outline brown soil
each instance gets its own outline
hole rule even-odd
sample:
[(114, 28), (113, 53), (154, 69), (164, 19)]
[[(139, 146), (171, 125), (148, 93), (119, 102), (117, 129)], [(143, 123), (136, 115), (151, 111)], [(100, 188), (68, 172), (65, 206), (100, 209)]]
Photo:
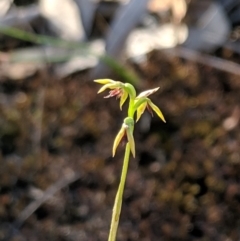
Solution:
[[(194, 240), (201, 241), (216, 240), (221, 241), (240, 240), (240, 150), (239, 120), (240, 86), (239, 77), (227, 74), (208, 67), (175, 58), (169, 59), (159, 52), (149, 54), (147, 63), (132, 66), (140, 77), (141, 83), (139, 91), (160, 86), (160, 90), (152, 96), (152, 101), (161, 108), (167, 121), (166, 125), (155, 116), (151, 120), (147, 112), (135, 127), (136, 151), (136, 158), (131, 160), (125, 192), (118, 236), (118, 241), (160, 241), (189, 241)], [(1, 79), (0, 111), (1, 115), (0, 136), (1, 157), (0, 162), (0, 240), (63, 241), (79, 240), (84, 241), (107, 240), (112, 207), (120, 176), (124, 147), (120, 147), (115, 158), (111, 157), (112, 143), (126, 113), (126, 107), (120, 113), (118, 100), (112, 99), (103, 99), (104, 94), (97, 95), (98, 85), (93, 83), (87, 71), (62, 80), (56, 79), (45, 73), (39, 73), (30, 78), (17, 81)], [(20, 220), (21, 212), (38, 198), (52, 185), (58, 190), (54, 194), (26, 219)], [(80, 176), (76, 181), (68, 183), (61, 189), (54, 185), (60, 180), (65, 180), (66, 176), (75, 171)]]

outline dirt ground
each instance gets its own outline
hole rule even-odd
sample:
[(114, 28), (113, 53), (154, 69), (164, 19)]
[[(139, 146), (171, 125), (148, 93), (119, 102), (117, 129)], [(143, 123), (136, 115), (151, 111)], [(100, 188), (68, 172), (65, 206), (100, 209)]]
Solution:
[[(155, 115), (152, 119), (147, 112), (135, 127), (136, 159), (131, 159), (126, 186), (118, 236), (118, 241), (193, 241), (236, 241), (240, 239), (240, 137), (239, 133), (240, 101), (240, 85), (239, 76), (234, 76), (212, 68), (176, 58), (169, 58), (160, 52), (156, 51), (150, 54), (146, 62), (138, 65), (129, 63), (140, 77), (139, 92), (149, 88), (162, 87), (152, 97), (153, 102), (160, 107), (167, 121), (166, 125)], [(103, 99), (104, 94), (97, 95), (98, 85), (92, 82), (87, 71), (61, 80), (55, 78), (46, 70), (26, 79), (15, 81), (8, 79), (1, 79), (0, 86), (0, 146), (1, 150), (0, 165), (0, 240), (20, 241), (24, 240), (39, 241), (73, 241), (77, 240), (88, 241), (106, 240), (110, 223), (112, 206), (120, 177), (124, 147), (120, 147), (115, 158), (111, 158), (111, 149), (114, 138), (120, 127), (126, 112), (126, 107), (120, 112), (118, 100), (113, 99)], [(49, 192), (49, 186), (53, 192), (47, 200), (40, 202), (37, 211), (25, 208), (34, 203)]]

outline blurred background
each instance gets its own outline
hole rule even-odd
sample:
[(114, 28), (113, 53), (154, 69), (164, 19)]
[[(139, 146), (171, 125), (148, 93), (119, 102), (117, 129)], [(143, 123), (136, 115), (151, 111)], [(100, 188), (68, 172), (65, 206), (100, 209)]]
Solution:
[(152, 96), (153, 102), (160, 107), (167, 121), (166, 125), (157, 118), (145, 113), (135, 128), (136, 158), (131, 160), (126, 186), (118, 235), (118, 241), (240, 241), (240, 138), (239, 129), (240, 107), (240, 1), (234, 0), (96, 0), (0, 0), (0, 240), (13, 241), (44, 241), (95, 241), (107, 240), (112, 208), (120, 177), (124, 147), (120, 147), (115, 158), (111, 157), (112, 144), (126, 114), (126, 106), (119, 112), (119, 103), (114, 99), (103, 99), (104, 94), (96, 95), (99, 87), (92, 79), (105, 77), (132, 83), (139, 92), (160, 86), (160, 90)]

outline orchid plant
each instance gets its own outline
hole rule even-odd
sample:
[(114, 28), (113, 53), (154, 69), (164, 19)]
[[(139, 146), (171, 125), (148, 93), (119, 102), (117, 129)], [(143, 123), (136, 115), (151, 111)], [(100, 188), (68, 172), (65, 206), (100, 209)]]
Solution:
[(156, 92), (159, 88), (150, 89), (140, 93), (139, 95), (136, 95), (136, 91), (132, 84), (127, 83), (123, 83), (119, 81), (115, 81), (110, 79), (99, 79), (93, 81), (103, 85), (98, 92), (99, 94), (107, 89), (111, 89), (109, 93), (105, 98), (116, 97), (120, 99), (120, 109), (122, 110), (123, 105), (129, 97), (128, 115), (124, 120), (122, 126), (120, 130), (116, 136), (113, 145), (112, 152), (112, 156), (114, 157), (118, 146), (121, 141), (124, 137), (127, 137), (127, 143), (125, 148), (125, 152), (120, 182), (114, 203), (111, 223), (108, 241), (115, 241), (117, 232), (118, 226), (121, 210), (123, 193), (126, 179), (129, 161), (131, 152), (134, 159), (136, 154), (135, 149), (135, 143), (133, 134), (135, 121), (137, 122), (140, 118), (146, 109), (153, 115), (153, 111), (158, 115), (163, 122), (166, 122), (164, 117), (161, 111), (148, 97), (152, 94)]

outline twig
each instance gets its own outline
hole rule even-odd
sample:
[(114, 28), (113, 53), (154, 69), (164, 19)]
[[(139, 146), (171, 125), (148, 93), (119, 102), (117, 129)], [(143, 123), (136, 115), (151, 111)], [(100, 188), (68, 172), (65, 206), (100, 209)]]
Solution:
[(193, 61), (206, 65), (210, 66), (216, 69), (237, 75), (240, 75), (240, 65), (231, 61), (226, 60), (216, 57), (205, 54), (200, 53), (196, 51), (181, 47), (171, 49), (164, 50), (160, 50), (168, 55), (170, 55), (180, 57), (189, 60)]
[(34, 201), (27, 206), (20, 214), (14, 223), (14, 227), (18, 229), (19, 229), (28, 218), (45, 202), (50, 198), (58, 191), (63, 188), (67, 186), (71, 183), (79, 179), (80, 178), (80, 174), (79, 173), (71, 172), (63, 178), (58, 181), (49, 187), (42, 196), (42, 197)]

